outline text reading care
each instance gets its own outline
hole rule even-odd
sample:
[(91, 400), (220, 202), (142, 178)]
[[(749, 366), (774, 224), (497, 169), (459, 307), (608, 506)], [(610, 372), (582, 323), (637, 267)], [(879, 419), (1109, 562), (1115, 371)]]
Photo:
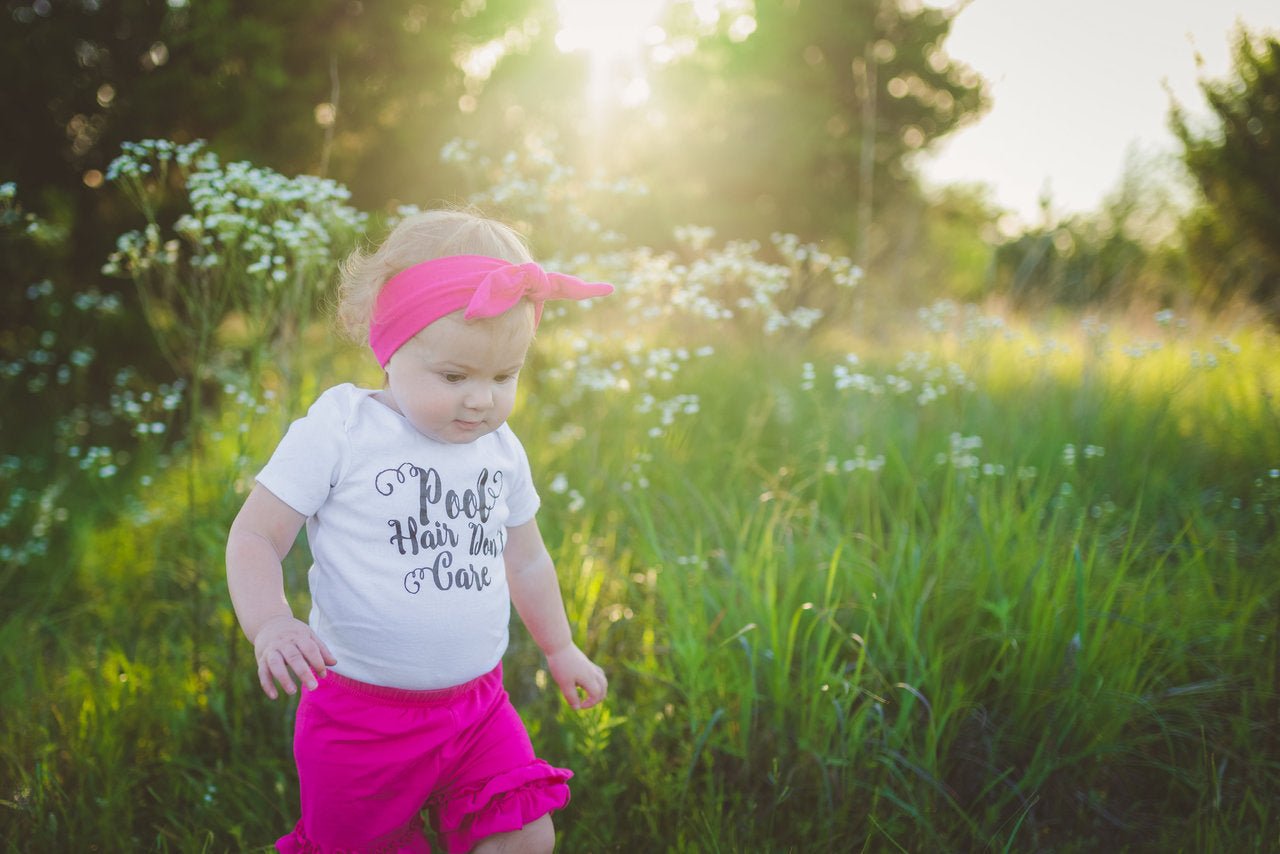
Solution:
[[(487, 524), (502, 492), (502, 472), (480, 471), (473, 486), (458, 490), (446, 487), (438, 470), (433, 467), (423, 468), (407, 462), (396, 468), (384, 470), (377, 475), (375, 485), (380, 495), (389, 496), (401, 485), (418, 482), (417, 514), (386, 520), (392, 531), (389, 541), (401, 556), (432, 555), (431, 564), (413, 568), (404, 574), (404, 590), (414, 595), (433, 586), (437, 591), (474, 590), (479, 592), (493, 584), (493, 572), (490, 562), (501, 556), (505, 543), (505, 528), (499, 525), (495, 532)], [(460, 559), (455, 567), (455, 554)]]

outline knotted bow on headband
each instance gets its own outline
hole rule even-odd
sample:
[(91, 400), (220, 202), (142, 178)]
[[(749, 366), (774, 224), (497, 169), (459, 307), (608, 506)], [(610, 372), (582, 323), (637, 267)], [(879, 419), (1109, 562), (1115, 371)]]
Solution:
[(369, 336), (370, 344), (380, 364), (385, 367), (396, 350), (425, 327), (444, 316), (463, 309), (466, 320), (498, 316), (526, 298), (534, 303), (536, 325), (541, 316), (543, 302), (548, 299), (584, 299), (610, 294), (613, 290), (612, 285), (586, 282), (571, 275), (547, 272), (535, 263), (515, 264), (496, 258), (474, 255), (459, 255), (436, 259), (407, 268), (388, 280), (377, 298)]

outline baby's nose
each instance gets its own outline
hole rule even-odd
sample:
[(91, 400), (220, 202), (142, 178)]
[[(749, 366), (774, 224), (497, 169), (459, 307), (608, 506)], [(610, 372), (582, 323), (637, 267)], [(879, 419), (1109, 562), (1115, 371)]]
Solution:
[(467, 407), (473, 409), (487, 409), (493, 404), (493, 393), (491, 388), (487, 384), (483, 384), (470, 390), (464, 402)]

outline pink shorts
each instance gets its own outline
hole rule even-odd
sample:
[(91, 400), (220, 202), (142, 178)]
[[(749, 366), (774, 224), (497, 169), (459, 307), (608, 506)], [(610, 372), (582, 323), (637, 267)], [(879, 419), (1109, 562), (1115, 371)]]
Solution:
[(406, 691), (369, 685), (329, 672), (316, 690), (303, 694), (296, 716), (295, 751), (301, 790), (301, 818), (293, 832), (277, 841), (277, 850), (291, 854), (335, 854), (339, 852), (431, 852), (420, 813), (425, 806), (438, 840), (447, 852), (466, 852), (488, 835), (517, 830), (568, 803), (571, 772), (548, 765), (534, 755), (529, 737), (502, 684), (502, 665), (462, 686), (438, 691)]

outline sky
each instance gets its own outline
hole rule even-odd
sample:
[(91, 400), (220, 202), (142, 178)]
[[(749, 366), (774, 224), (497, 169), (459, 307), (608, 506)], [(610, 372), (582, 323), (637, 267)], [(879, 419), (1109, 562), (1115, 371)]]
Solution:
[[(1211, 113), (1196, 82), (1201, 76), (1219, 80), (1229, 75), (1232, 38), (1238, 20), (1252, 32), (1280, 32), (1280, 0), (975, 0), (959, 11), (944, 46), (947, 55), (975, 69), (987, 82), (993, 108), (975, 123), (949, 136), (918, 162), (929, 183), (975, 182), (990, 185), (994, 201), (1028, 225), (1041, 222), (1040, 199), (1047, 189), (1055, 215), (1093, 211), (1118, 184), (1129, 152), (1146, 159), (1180, 150), (1167, 124), (1171, 94), (1195, 118), (1206, 120)], [(929, 5), (948, 8), (952, 0), (927, 0)]]

